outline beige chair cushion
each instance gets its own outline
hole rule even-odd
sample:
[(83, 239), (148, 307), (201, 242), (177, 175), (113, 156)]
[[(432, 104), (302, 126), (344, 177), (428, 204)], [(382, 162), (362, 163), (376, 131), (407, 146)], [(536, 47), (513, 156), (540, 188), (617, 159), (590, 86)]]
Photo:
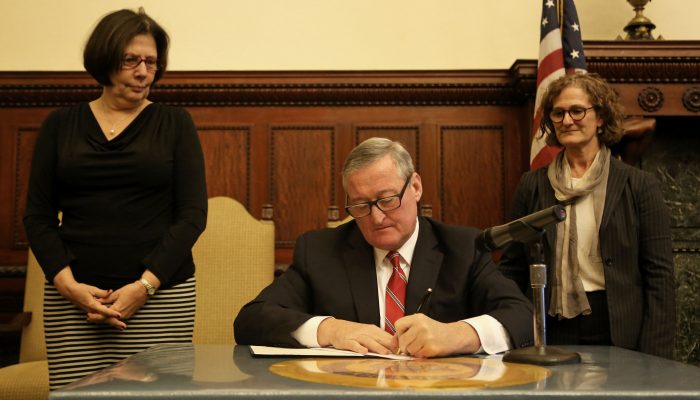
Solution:
[(43, 302), (45, 278), (43, 272), (31, 250), (28, 253), (28, 261), (25, 288), (24, 311), (32, 314), (30, 323), (23, 329), (21, 340), (19, 361), (22, 363), (32, 361), (47, 360), (46, 352), (43, 319)]
[(260, 221), (253, 218), (241, 204), (231, 198), (223, 197), (209, 198), (207, 227), (193, 248), (193, 252), (196, 268), (196, 312), (193, 342), (197, 344), (233, 344), (233, 320), (242, 306), (253, 298), (272, 281), (274, 268), (274, 224), (269, 221)]
[(327, 227), (332, 228), (334, 228), (351, 221), (353, 220), (353, 217), (350, 215), (347, 216), (342, 220), (335, 221), (331, 221), (327, 222)]
[(19, 359), (20, 363), (8, 366), (0, 369), (0, 400), (9, 399), (15, 400), (24, 399), (47, 399), (49, 391), (48, 372), (44, 334), (43, 319), (44, 274), (31, 251), (29, 251), (25, 286), (24, 311), (32, 314), (30, 322), (23, 328), (22, 333)]
[(0, 369), (0, 400), (48, 399), (49, 389), (47, 360), (39, 361), (25, 362), (5, 367)]

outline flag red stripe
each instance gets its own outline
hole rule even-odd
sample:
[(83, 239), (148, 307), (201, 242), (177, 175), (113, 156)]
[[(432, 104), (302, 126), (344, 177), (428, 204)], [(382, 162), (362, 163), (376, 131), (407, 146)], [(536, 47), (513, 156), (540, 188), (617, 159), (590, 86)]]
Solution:
[[(542, 11), (540, 45), (537, 78), (537, 89), (535, 103), (534, 117), (531, 135), (530, 165), (533, 170), (550, 163), (559, 152), (560, 148), (546, 146), (545, 137), (541, 137), (540, 124), (542, 117), (540, 107), (541, 98), (552, 80), (564, 74), (587, 71), (579, 29), (574, 31), (572, 27), (579, 22), (573, 0), (558, 1), (555, 9), (551, 9), (552, 5), (551, 0), (542, 0)], [(575, 58), (565, 58), (565, 53), (570, 52), (572, 56), (579, 55)], [(577, 66), (575, 70), (571, 66)], [(555, 17), (553, 11), (558, 15)], [(554, 26), (546, 24), (557, 24)], [(562, 21), (566, 19), (566, 24)]]
[(541, 167), (549, 164), (556, 156), (561, 150), (560, 148), (549, 146), (544, 146), (531, 162), (531, 170), (535, 170)]
[(532, 131), (533, 135), (533, 139), (540, 131), (541, 116), (541, 110), (537, 110), (534, 117)]
[(543, 80), (552, 73), (564, 67), (563, 60), (563, 50), (560, 48), (551, 52), (541, 60), (538, 65), (537, 82), (537, 86), (539, 92), (540, 88), (541, 90), (540, 85)]

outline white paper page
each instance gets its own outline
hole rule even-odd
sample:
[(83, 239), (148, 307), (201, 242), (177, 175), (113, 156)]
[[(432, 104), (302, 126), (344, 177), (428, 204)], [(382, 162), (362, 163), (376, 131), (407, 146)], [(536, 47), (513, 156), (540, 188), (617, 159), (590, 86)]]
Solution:
[(263, 346), (249, 346), (252, 354), (258, 356), (294, 356), (317, 357), (374, 357), (398, 360), (411, 360), (415, 358), (413, 357), (405, 355), (399, 355), (393, 354), (385, 355), (374, 353), (363, 354), (346, 350), (340, 350), (332, 348), (287, 348)]

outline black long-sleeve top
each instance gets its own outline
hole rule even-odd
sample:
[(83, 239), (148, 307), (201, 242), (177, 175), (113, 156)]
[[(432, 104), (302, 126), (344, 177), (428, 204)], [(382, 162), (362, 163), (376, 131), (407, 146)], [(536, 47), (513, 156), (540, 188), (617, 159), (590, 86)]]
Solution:
[[(194, 124), (190, 116), (184, 109), (153, 103), (147, 106), (122, 133), (111, 141), (107, 141), (87, 102), (73, 107), (58, 109), (49, 115), (40, 129), (33, 157), (24, 223), (30, 245), (50, 283), (61, 269), (70, 264), (76, 280), (106, 289), (116, 289), (139, 278), (146, 268), (152, 271), (166, 288), (181, 282), (195, 273), (191, 249), (206, 224), (207, 200), (203, 155)], [(62, 223), (58, 219), (58, 211), (62, 212)]]

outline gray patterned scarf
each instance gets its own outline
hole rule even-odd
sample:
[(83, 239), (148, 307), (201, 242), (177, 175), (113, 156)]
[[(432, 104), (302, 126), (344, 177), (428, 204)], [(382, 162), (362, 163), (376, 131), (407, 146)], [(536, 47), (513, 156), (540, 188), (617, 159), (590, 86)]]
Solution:
[[(580, 314), (587, 315), (591, 312), (580, 275), (577, 245), (576, 207), (572, 206), (576, 199), (592, 193), (593, 197), (596, 223), (596, 233), (599, 230), (603, 212), (610, 162), (610, 150), (602, 144), (600, 149), (593, 162), (582, 178), (577, 188), (571, 188), (571, 170), (564, 151), (560, 152), (554, 161), (549, 165), (547, 173), (549, 181), (555, 192), (556, 199), (561, 202), (571, 202), (566, 207), (568, 218), (568, 232), (565, 223), (557, 225), (555, 268), (554, 280), (551, 284), (551, 296), (548, 314), (560, 318), (572, 318)], [(593, 242), (594, 250), (600, 254), (598, 236), (596, 235)], [(568, 266), (564, 267), (562, 262), (563, 258), (568, 261)]]

